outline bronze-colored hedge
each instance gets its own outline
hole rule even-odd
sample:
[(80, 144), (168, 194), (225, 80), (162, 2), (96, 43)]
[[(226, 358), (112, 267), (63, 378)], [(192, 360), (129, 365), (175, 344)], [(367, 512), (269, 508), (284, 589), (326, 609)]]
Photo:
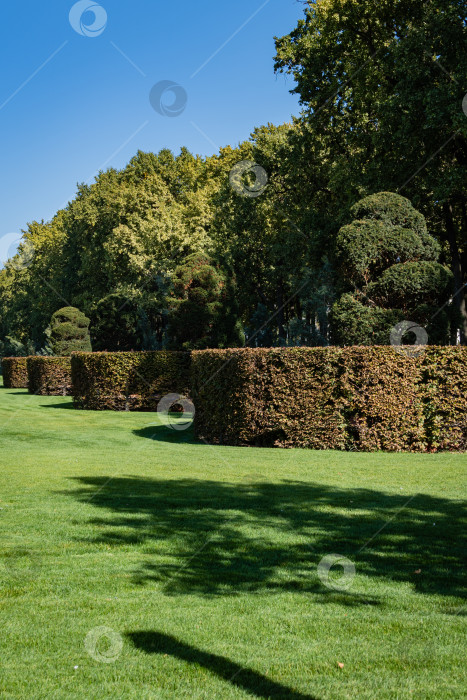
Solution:
[(339, 383), (336, 387), (338, 393), (337, 402), (346, 427), (345, 448), (360, 451), (423, 451), (425, 447), (423, 400), (419, 390), (420, 382), (420, 358), (407, 356), (387, 346), (357, 347), (341, 348), (339, 355)]
[(426, 451), (467, 449), (467, 347), (426, 347), (415, 353), (399, 351), (390, 346), (339, 348), (236, 349), (195, 351), (191, 353), (171, 352), (73, 353), (72, 358), (72, 378), (75, 405), (79, 408), (121, 410), (155, 410), (161, 397), (171, 392), (193, 397), (195, 408), (195, 429), (198, 436), (214, 443), (236, 445), (254, 445), (366, 451)]
[(287, 349), (246, 349), (193, 351), (192, 356), (192, 392), (195, 408), (195, 429), (198, 435), (210, 441), (228, 444), (246, 444), (343, 449), (345, 442), (345, 426), (336, 401), (336, 390), (339, 348), (291, 348)]
[(467, 347), (438, 347), (430, 346), (422, 358), (421, 368), (422, 374), (421, 379), (422, 399), (424, 404), (425, 428), (427, 444), (430, 450), (467, 450)]
[(2, 365), (3, 385), (7, 388), (27, 388), (28, 384), (27, 361), (28, 358), (24, 357), (4, 357), (2, 360)]
[(184, 352), (155, 351), (153, 352), (119, 352), (73, 353), (71, 357), (72, 379), (72, 390), (76, 408), (98, 410), (112, 410), (155, 411), (160, 400), (165, 394), (174, 393), (188, 396), (189, 384), (190, 353)]
[(466, 375), (467, 347), (430, 347), (415, 356), (406, 355), (389, 346), (379, 347), (259, 349), (196, 351), (192, 353), (192, 394), (196, 410), (195, 427), (197, 435), (209, 441), (234, 445), (266, 445), (308, 447), (318, 449), (351, 449), (363, 451), (419, 451), (447, 449), (466, 449), (467, 383)]
[(28, 380), (28, 391), (33, 394), (40, 395), (64, 396), (71, 395), (72, 390), (71, 383), (71, 362), (70, 357), (33, 356), (28, 358), (27, 362)]

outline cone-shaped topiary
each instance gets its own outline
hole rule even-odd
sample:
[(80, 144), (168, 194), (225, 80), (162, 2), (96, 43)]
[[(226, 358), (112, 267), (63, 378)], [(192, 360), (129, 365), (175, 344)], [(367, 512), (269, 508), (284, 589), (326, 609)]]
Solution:
[(52, 316), (50, 326), (50, 342), (54, 355), (59, 356), (68, 356), (74, 351), (92, 351), (89, 330), (90, 320), (78, 309), (74, 307), (64, 307), (55, 312)]

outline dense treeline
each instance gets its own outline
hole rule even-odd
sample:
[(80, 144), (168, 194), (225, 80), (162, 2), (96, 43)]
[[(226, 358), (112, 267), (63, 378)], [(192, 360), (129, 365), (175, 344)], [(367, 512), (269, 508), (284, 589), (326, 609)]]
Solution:
[[(385, 3), (321, 0), (307, 3), (304, 18), (290, 35), (277, 39), (276, 71), (292, 72), (303, 107), (302, 115), (287, 125), (258, 127), (246, 142), (204, 159), (183, 148), (177, 156), (165, 149), (156, 154), (138, 152), (125, 169), (101, 172), (92, 185), (80, 185), (73, 201), (49, 222), (31, 222), (18, 255), (0, 274), (0, 330), (4, 354), (31, 353), (46, 349), (51, 315), (62, 307), (76, 307), (90, 319), (91, 341), (94, 350), (226, 347), (248, 343), (255, 346), (389, 343), (390, 327), (407, 318), (427, 328), (429, 342), (445, 344), (467, 336), (467, 313), (463, 286), (467, 281), (467, 106), (462, 108), (467, 70), (467, 36), (464, 3), (453, 0), (389, 0)], [(242, 175), (237, 165), (245, 161), (258, 164)]]

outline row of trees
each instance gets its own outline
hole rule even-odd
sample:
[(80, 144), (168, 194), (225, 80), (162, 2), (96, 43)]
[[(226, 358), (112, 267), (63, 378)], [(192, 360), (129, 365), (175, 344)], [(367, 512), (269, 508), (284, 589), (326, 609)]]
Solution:
[[(306, 3), (304, 18), (290, 35), (277, 39), (276, 71), (292, 72), (303, 107), (302, 115), (288, 124), (262, 126), (237, 148), (227, 147), (204, 159), (183, 148), (177, 157), (165, 149), (157, 154), (139, 152), (123, 170), (101, 172), (93, 185), (80, 185), (73, 201), (50, 221), (29, 224), (18, 258), (0, 272), (0, 336), (37, 350), (45, 346), (50, 315), (62, 306), (76, 306), (91, 319), (92, 348), (114, 350), (221, 346), (249, 343), (253, 345), (388, 343), (390, 328), (405, 317), (426, 327), (430, 342), (447, 343), (467, 338), (467, 316), (464, 286), (467, 280), (467, 117), (462, 108), (467, 70), (467, 37), (463, 3), (452, 0), (361, 0), (322, 0)], [(260, 168), (236, 168), (245, 161), (258, 164)]]

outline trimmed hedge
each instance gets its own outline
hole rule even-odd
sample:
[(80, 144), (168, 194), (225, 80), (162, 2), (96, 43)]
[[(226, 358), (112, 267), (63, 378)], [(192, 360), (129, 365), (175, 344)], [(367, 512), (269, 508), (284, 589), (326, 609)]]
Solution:
[(27, 358), (28, 384), (28, 391), (33, 394), (40, 395), (51, 395), (62, 396), (71, 395), (72, 390), (71, 383), (71, 362), (70, 357), (57, 357), (35, 356)]
[(428, 448), (433, 451), (438, 450), (467, 450), (467, 347), (432, 347), (428, 348), (422, 358), (422, 375), (421, 379), (422, 397), (424, 403), (425, 429)]
[(423, 451), (425, 447), (423, 400), (419, 390), (420, 380), (420, 368), (417, 358), (404, 355), (387, 346), (342, 348), (339, 354), (339, 383), (336, 387), (338, 394), (337, 400), (346, 426), (345, 448), (361, 451)]
[(362, 451), (424, 451), (467, 449), (467, 377), (466, 373), (467, 347), (428, 347), (417, 356), (407, 356), (389, 346), (376, 347), (212, 350), (192, 352), (192, 395), (196, 409), (195, 428), (197, 435), (211, 442), (235, 445), (258, 445), (307, 447), (317, 449), (352, 449)]
[(98, 410), (156, 410), (161, 397), (172, 392), (192, 397), (195, 407), (195, 431), (199, 437), (218, 444), (271, 446), (368, 451), (412, 451), (467, 450), (467, 347), (425, 347), (414, 354), (409, 347), (406, 354), (389, 346), (357, 347), (343, 348), (231, 349), (185, 352), (167, 352), (73, 353), (71, 361), (75, 407)]
[(121, 352), (73, 353), (71, 357), (73, 402), (77, 408), (97, 410), (110, 410), (155, 411), (160, 400), (165, 394), (176, 393), (187, 396), (189, 388), (190, 353), (184, 352), (155, 351), (153, 352)]
[(4, 357), (2, 360), (3, 385), (7, 388), (27, 388), (28, 384), (27, 359), (26, 357)]
[(192, 356), (192, 395), (195, 407), (195, 430), (199, 436), (213, 442), (228, 444), (252, 444), (266, 446), (288, 446), (343, 449), (345, 441), (345, 426), (336, 401), (337, 366), (338, 348), (292, 348), (288, 349), (246, 349), (193, 351)]

